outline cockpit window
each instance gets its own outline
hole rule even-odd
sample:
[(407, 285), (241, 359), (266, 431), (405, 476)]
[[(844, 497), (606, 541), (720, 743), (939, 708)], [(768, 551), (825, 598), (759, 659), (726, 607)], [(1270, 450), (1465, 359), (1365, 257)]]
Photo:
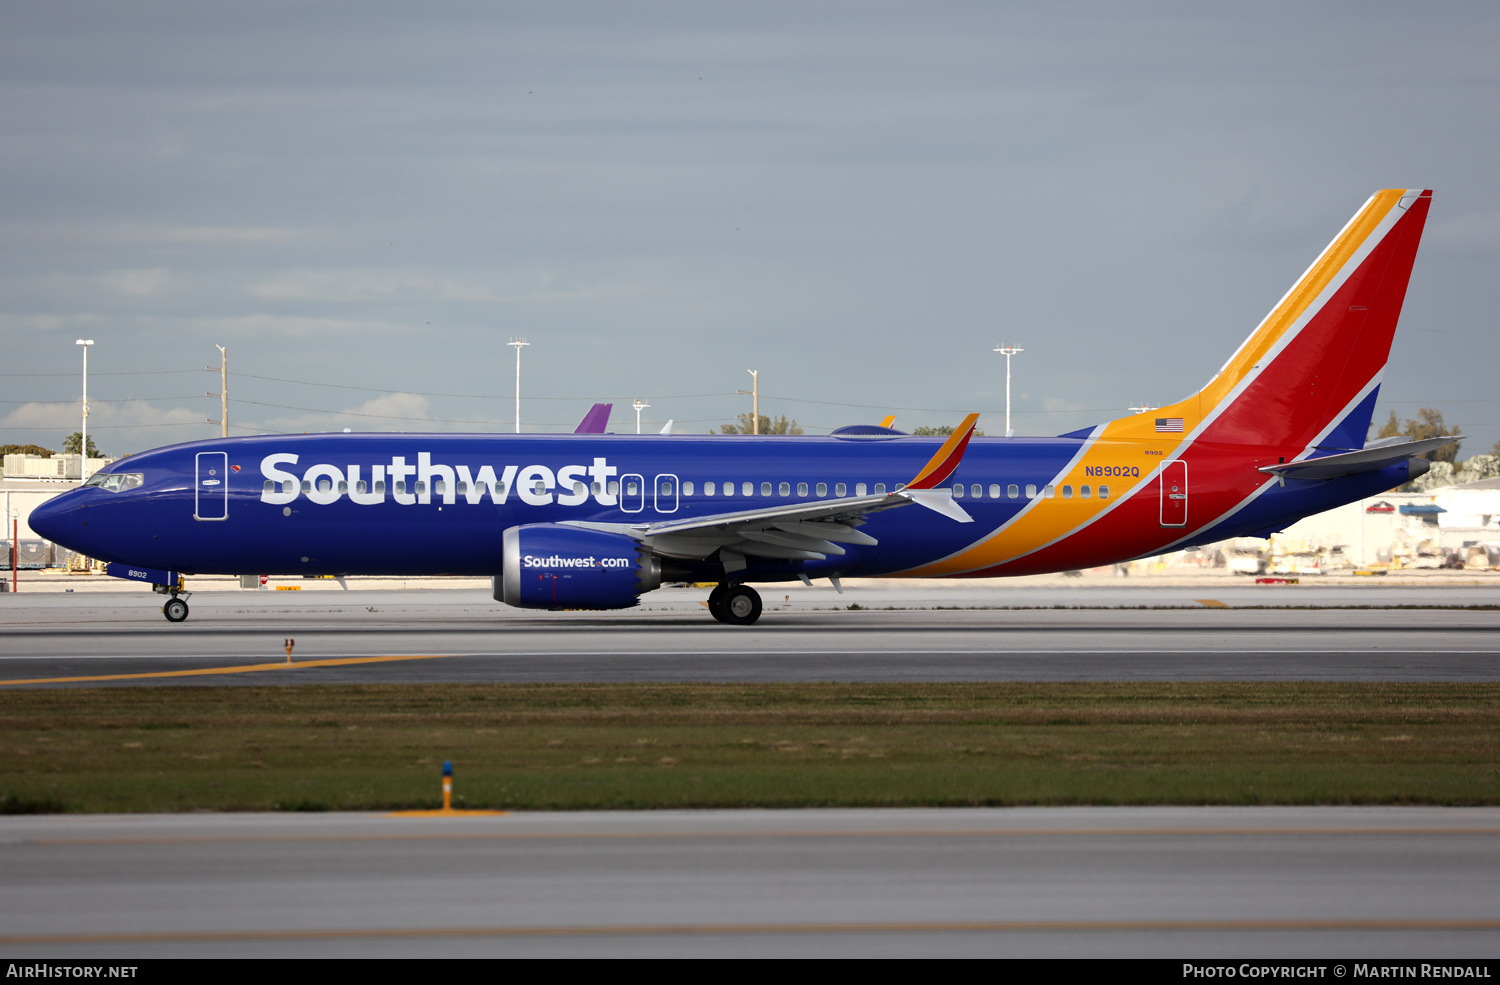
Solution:
[(144, 473), (96, 473), (83, 485), (100, 487), (111, 492), (118, 492), (137, 488), (143, 485), (144, 479)]

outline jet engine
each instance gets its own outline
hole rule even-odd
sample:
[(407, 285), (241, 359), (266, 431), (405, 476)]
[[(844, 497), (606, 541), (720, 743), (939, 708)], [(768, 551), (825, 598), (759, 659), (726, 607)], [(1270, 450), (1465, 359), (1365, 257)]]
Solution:
[(623, 535), (554, 523), (539, 523), (512, 527), (503, 532), (502, 573), (494, 579), (494, 598), (516, 607), (551, 609), (620, 609), (639, 605), (638, 595), (659, 588), (662, 580), (660, 560), (634, 540)]

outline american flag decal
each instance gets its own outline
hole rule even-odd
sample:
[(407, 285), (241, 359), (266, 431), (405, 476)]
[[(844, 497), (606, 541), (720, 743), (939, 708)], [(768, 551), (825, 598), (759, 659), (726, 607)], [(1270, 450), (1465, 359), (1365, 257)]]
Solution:
[(1157, 418), (1155, 421), (1155, 433), (1184, 433), (1184, 419), (1180, 418)]

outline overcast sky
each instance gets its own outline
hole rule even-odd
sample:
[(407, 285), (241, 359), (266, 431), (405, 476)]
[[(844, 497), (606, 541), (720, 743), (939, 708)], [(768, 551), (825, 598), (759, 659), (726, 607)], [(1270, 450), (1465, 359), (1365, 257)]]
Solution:
[(647, 399), (646, 426), (701, 432), (748, 409), (749, 369), (760, 370), (763, 413), (795, 417), (812, 433), (896, 413), (899, 426), (951, 423), (975, 409), (991, 434), (1003, 433), (1004, 361), (992, 348), (1017, 344), (1013, 401), (1017, 434), (1056, 434), (1187, 395), (1211, 375), (1370, 194), (1381, 187), (1434, 187), (1436, 196), (1376, 415), (1434, 405), (1473, 436), (1460, 454), (1484, 452), (1500, 437), (1496, 319), (1500, 253), (1500, 7), (1492, 3), (1159, 4), (821, 3), (277, 4), (0, 2), (0, 385), (0, 441), (57, 445), (78, 426), (79, 337), (90, 338), (91, 436), (114, 454), (215, 435), (217, 344), (229, 346), (232, 431), (513, 429), (514, 337), (524, 337), (522, 415), (526, 430), (571, 430), (594, 400), (614, 400), (614, 430), (634, 430), (633, 398)]

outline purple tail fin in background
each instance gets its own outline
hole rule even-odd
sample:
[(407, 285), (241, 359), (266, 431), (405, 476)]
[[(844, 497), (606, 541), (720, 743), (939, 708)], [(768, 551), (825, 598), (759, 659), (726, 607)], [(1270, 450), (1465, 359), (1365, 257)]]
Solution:
[(612, 403), (595, 403), (573, 433), (584, 434), (604, 434), (607, 426), (612, 408)]

